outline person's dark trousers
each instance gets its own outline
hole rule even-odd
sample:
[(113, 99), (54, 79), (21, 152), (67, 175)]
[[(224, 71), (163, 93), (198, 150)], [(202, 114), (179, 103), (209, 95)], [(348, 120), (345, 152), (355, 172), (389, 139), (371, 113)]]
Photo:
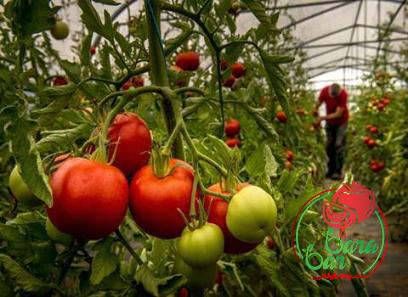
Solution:
[(326, 127), (325, 127), (327, 142), (326, 147), (326, 151), (328, 158), (328, 169), (327, 176), (329, 177), (335, 174), (341, 175), (344, 162), (344, 158), (346, 142), (346, 138), (347, 122), (340, 125), (331, 125), (326, 123)]

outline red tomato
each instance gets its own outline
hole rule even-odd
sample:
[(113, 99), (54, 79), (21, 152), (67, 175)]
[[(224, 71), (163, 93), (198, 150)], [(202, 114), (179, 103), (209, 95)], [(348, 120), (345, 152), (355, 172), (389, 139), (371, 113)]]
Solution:
[(228, 139), (224, 142), (226, 143), (228, 147), (232, 148), (236, 147), (240, 147), (241, 145), (241, 143), (239, 139), (237, 138), (226, 138)]
[(269, 236), (267, 236), (266, 239), (266, 244), (269, 249), (274, 250), (276, 249), (276, 244), (274, 240)]
[(376, 160), (370, 160), (370, 169), (374, 172), (379, 172), (385, 168), (385, 162), (383, 161), (379, 162)]
[(172, 65), (170, 66), (170, 70), (171, 70), (177, 73), (183, 72), (184, 70), (180, 67), (176, 65)]
[(122, 90), (126, 90), (125, 91), (129, 89), (131, 86), (132, 88), (132, 83), (129, 81), (125, 82), (122, 86)]
[[(224, 252), (231, 254), (240, 254), (245, 253), (255, 248), (259, 243), (246, 243), (239, 240), (232, 235), (229, 230), (226, 223), (226, 218), (228, 207), (228, 202), (218, 197), (206, 195), (204, 199), (204, 207), (209, 215), (208, 222), (218, 225), (221, 229), (224, 235)], [(213, 185), (208, 188), (211, 191), (219, 193), (230, 194), (227, 192), (223, 192), (219, 183)], [(236, 187), (238, 191), (249, 184), (241, 184)]]
[(369, 124), (367, 125), (366, 126), (366, 130), (370, 131), (373, 126), (374, 125)]
[(135, 76), (137, 77), (133, 77), (131, 80), (134, 87), (140, 87), (144, 86), (144, 78), (140, 76)]
[(365, 136), (363, 137), (363, 141), (365, 144), (369, 144), (368, 143), (371, 139), (371, 137), (369, 136)]
[(228, 67), (228, 62), (226, 60), (222, 59), (220, 62), (220, 67), (222, 71), (223, 69), (223, 71), (227, 69)]
[(199, 56), (196, 52), (192, 51), (186, 51), (188, 52), (183, 52), (178, 54), (176, 58), (176, 65), (182, 69), (186, 71), (192, 71), (196, 70), (199, 66), (200, 62)]
[(383, 98), (379, 101), (385, 106), (388, 106), (386, 105), (390, 104), (390, 99), (386, 98)]
[(381, 102), (380, 101), (377, 105), (377, 106), (378, 111), (383, 111), (385, 107), (385, 105)]
[(121, 171), (114, 167), (100, 162), (81, 158), (70, 158), (62, 163), (51, 177), (51, 187), (53, 195), (53, 204), (51, 208), (47, 208), (48, 215), (51, 221), (60, 231), (82, 239), (98, 239), (108, 235), (117, 229), (123, 220), (128, 206), (128, 202), (129, 192), (127, 180)]
[(170, 166), (173, 168), (178, 161), (186, 166), (178, 166), (172, 170), (170, 175), (160, 178), (155, 176), (152, 168), (149, 164), (136, 172), (131, 182), (130, 189), (130, 209), (136, 223), (146, 232), (151, 235), (164, 239), (170, 239), (180, 236), (185, 226), (182, 216), (176, 209), (180, 209), (188, 219), (189, 215), (191, 195), (193, 187), (193, 182), (194, 178), (192, 169), (186, 168), (189, 165), (183, 161), (175, 159), (170, 159)]
[(289, 150), (287, 150), (286, 153), (286, 159), (291, 162), (292, 161), (293, 161), (295, 155), (293, 151)]
[(373, 125), (370, 129), (370, 132), (374, 134), (378, 133), (378, 128), (374, 126)]
[(236, 79), (235, 77), (231, 75), (231, 76), (226, 79), (223, 84), (226, 87), (228, 87), (232, 89), (235, 83)]
[(184, 287), (182, 288), (178, 291), (178, 297), (188, 297), (189, 295), (188, 289)]
[(276, 113), (276, 118), (277, 118), (279, 122), (284, 123), (288, 122), (287, 121), (287, 117), (285, 113), (286, 112), (280, 111)]
[(60, 86), (68, 84), (68, 83), (67, 79), (63, 76), (55, 76), (53, 79), (53, 86)]
[(369, 148), (372, 148), (376, 146), (376, 142), (375, 140), (370, 138), (367, 142), (368, 143), (366, 143)]
[(216, 277), (216, 282), (220, 287), (223, 283), (223, 278), (224, 280), (223, 273), (220, 271), (218, 271)]
[(233, 119), (229, 119), (225, 124), (224, 129), (225, 133), (228, 137), (232, 137), (236, 135), (240, 132), (240, 124), (239, 120)]
[(112, 165), (117, 167), (127, 176), (133, 175), (138, 169), (147, 164), (150, 154), (152, 143), (150, 132), (145, 122), (136, 113), (123, 113), (117, 115), (111, 124), (107, 134), (110, 142), (109, 149), (109, 158), (112, 158), (116, 149), (116, 154), (115, 159)]
[(238, 63), (234, 63), (233, 65), (232, 63), (231, 70), (232, 74), (235, 78), (239, 78), (243, 76), (245, 73), (245, 69), (243, 65), (244, 64)]
[(96, 53), (96, 48), (95, 47), (91, 47), (90, 49), (90, 53), (91, 55), (95, 55)]

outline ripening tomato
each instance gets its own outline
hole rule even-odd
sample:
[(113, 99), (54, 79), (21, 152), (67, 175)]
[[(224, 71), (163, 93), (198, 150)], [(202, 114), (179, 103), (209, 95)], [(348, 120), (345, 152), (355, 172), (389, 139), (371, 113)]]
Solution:
[(304, 109), (305, 108), (298, 108), (297, 107), (296, 112), (298, 115), (302, 116), (306, 115), (306, 113)]
[(69, 28), (67, 24), (63, 21), (59, 20), (58, 19), (55, 23), (54, 27), (50, 29), (51, 34), (55, 39), (60, 40), (65, 39), (69, 34)]
[(377, 105), (377, 106), (378, 111), (383, 111), (385, 107), (385, 105), (381, 102), (380, 101)]
[[(175, 273), (183, 274), (187, 278), (187, 282), (186, 286), (191, 289), (200, 289), (211, 288), (215, 283), (217, 271), (217, 264), (213, 263), (205, 267), (201, 268), (194, 268), (185, 263), (179, 255), (175, 261), (173, 271)], [(187, 294), (183, 296), (188, 296), (188, 294)]]
[(70, 246), (73, 241), (73, 236), (62, 232), (57, 229), (53, 224), (49, 218), (47, 218), (45, 228), (46, 226), (46, 231), (49, 238), (53, 241), (62, 244), (66, 246)]
[(226, 220), (229, 231), (231, 232), (233, 236), (242, 241), (250, 243), (258, 243), (264, 239), (266, 235), (270, 234), (273, 230), (277, 219), (277, 210), (276, 205), (272, 197), (262, 189), (256, 186), (250, 185), (242, 189), (232, 197), (228, 207)]
[(291, 162), (292, 162), (295, 156), (294, 152), (290, 150), (288, 150), (285, 152), (286, 156), (286, 160), (290, 161)]
[(267, 236), (266, 239), (266, 244), (268, 248), (268, 249), (275, 250), (277, 246), (276, 245), (275, 241), (269, 236)]
[(134, 87), (140, 87), (144, 86), (144, 78), (140, 76), (136, 76), (131, 79), (131, 80)]
[(367, 142), (368, 143), (366, 143), (369, 148), (372, 148), (376, 146), (376, 142), (375, 140), (370, 138)]
[(368, 124), (366, 126), (366, 130), (369, 131), (370, 131), (373, 126), (374, 125)]
[(96, 53), (96, 48), (95, 47), (91, 47), (90, 50), (90, 55), (95, 55)]
[(292, 168), (292, 162), (288, 160), (285, 160), (284, 163), (284, 165), (287, 170), (291, 170)]
[(366, 144), (368, 144), (369, 140), (371, 140), (371, 137), (369, 136), (364, 136), (363, 138), (363, 142)]
[(107, 236), (118, 228), (125, 216), (128, 205), (129, 190), (127, 180), (121, 171), (115, 167), (97, 161), (80, 158), (70, 158), (60, 165), (51, 178), (51, 186), (53, 197), (53, 204), (51, 208), (47, 208), (48, 216), (57, 229), (64, 233), (70, 234), (77, 238), (84, 239), (97, 239)]
[(179, 254), (184, 262), (193, 268), (203, 268), (216, 263), (221, 258), (224, 248), (224, 239), (222, 230), (216, 225), (212, 223), (208, 223), (192, 231), (187, 227), (184, 229), (177, 245)]
[(288, 122), (286, 121), (288, 120), (286, 115), (285, 112), (281, 111), (280, 111), (276, 113), (276, 118), (277, 118), (279, 122), (284, 123)]
[(192, 71), (197, 70), (198, 66), (199, 68), (200, 61), (198, 53), (197, 53), (193, 51), (186, 51), (188, 52), (183, 52), (178, 54), (176, 58), (176, 65), (182, 69), (186, 71)]
[(241, 142), (240, 142), (239, 138), (235, 137), (236, 138), (226, 138), (228, 139), (224, 142), (226, 143), (228, 147), (232, 148), (239, 147), (241, 146)]
[(245, 69), (243, 65), (244, 64), (239, 63), (235, 63), (231, 65), (231, 70), (232, 74), (235, 78), (239, 78), (243, 76), (245, 73)]
[[(136, 172), (131, 182), (130, 189), (130, 209), (136, 223), (148, 234), (164, 239), (170, 239), (180, 236), (185, 226), (182, 216), (177, 209), (181, 210), (187, 218), (189, 217), (190, 203), (194, 180), (193, 171), (186, 162), (175, 159), (170, 159), (170, 174), (164, 177), (158, 177), (154, 174), (152, 166), (147, 165)], [(184, 166), (175, 166), (180, 164)]]
[(379, 101), (385, 106), (386, 106), (391, 103), (390, 99), (386, 98), (383, 98)]
[(60, 86), (68, 84), (68, 83), (67, 79), (63, 76), (55, 76), (53, 79), (53, 86)]
[(178, 291), (178, 297), (188, 297), (189, 295), (188, 289), (184, 287), (182, 288)]
[(129, 81), (126, 82), (122, 85), (121, 89), (125, 91), (128, 90), (129, 90), (129, 88), (133, 87), (132, 83)]
[(378, 128), (374, 126), (373, 125), (370, 129), (370, 132), (374, 134), (377, 134), (378, 132)]
[(118, 168), (127, 176), (131, 176), (140, 168), (147, 164), (150, 157), (150, 153), (152, 145), (151, 135), (146, 123), (136, 113), (123, 113), (117, 115), (111, 124), (108, 131), (108, 137), (110, 142), (109, 147), (109, 158), (112, 158), (116, 149), (116, 155), (113, 163), (111, 164)]
[(240, 124), (239, 120), (235, 119), (230, 119), (225, 123), (224, 130), (225, 134), (229, 137), (233, 137), (238, 134), (239, 134), (240, 130)]
[(223, 84), (224, 87), (227, 87), (232, 89), (235, 83), (236, 79), (235, 77), (231, 75), (231, 76), (226, 79)]
[[(204, 207), (208, 215), (208, 222), (213, 223), (220, 227), (223, 233), (224, 237), (224, 252), (230, 254), (238, 254), (245, 253), (255, 248), (258, 244), (249, 243), (243, 242), (234, 237), (228, 229), (226, 221), (227, 212), (228, 208), (228, 202), (218, 197), (206, 195), (204, 199)], [(221, 187), (219, 183), (209, 186), (208, 190), (215, 192), (227, 195), (230, 193), (222, 191)], [(237, 191), (248, 185), (246, 184), (241, 184), (237, 186)]]
[(42, 202), (41, 200), (37, 199), (30, 189), (24, 181), (19, 171), (20, 171), (19, 167), (16, 165), (11, 172), (10, 176), (9, 177), (9, 187), (11, 191), (11, 192), (16, 199), (23, 204), (29, 206), (37, 206), (41, 204)]

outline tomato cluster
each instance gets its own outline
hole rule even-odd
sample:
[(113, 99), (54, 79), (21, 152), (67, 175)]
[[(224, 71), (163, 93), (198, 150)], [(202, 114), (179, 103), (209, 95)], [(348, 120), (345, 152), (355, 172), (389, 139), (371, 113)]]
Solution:
[(242, 63), (238, 62), (234, 63), (229, 67), (228, 62), (227, 61), (223, 59), (220, 63), (220, 67), (223, 72), (229, 68), (230, 68), (231, 72), (231, 75), (226, 78), (223, 82), (223, 87), (227, 87), (232, 89), (234, 87), (236, 80), (244, 76), (246, 71), (244, 66)]
[(241, 141), (240, 143), (239, 135), (241, 127), (240, 126), (240, 122), (236, 119), (231, 119), (226, 122), (224, 127), (224, 131), (227, 137), (225, 141), (228, 147), (232, 148), (241, 146)]

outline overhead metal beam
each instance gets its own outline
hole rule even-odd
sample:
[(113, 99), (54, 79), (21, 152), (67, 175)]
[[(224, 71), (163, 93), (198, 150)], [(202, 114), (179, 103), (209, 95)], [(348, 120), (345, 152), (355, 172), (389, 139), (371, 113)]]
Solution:
[[(382, 29), (380, 26), (380, 28), (376, 26), (365, 24), (357, 24), (358, 27), (367, 28), (378, 30), (379, 29), (381, 30)], [(403, 30), (399, 28), (391, 28), (388, 30), (396, 33), (404, 34), (408, 34), (408, 31)]]
[(406, 5), (407, 1), (408, 0), (404, 0), (399, 6), (395, 12), (391, 17), (389, 22), (383, 34), (380, 39), (377, 47), (377, 51), (376, 56), (378, 57), (379, 52), (383, 41), (387, 35), (390, 29), (390, 28), (396, 17), (405, 5)]
[(321, 57), (322, 56), (345, 48), (344, 46), (339, 46), (337, 47), (332, 49), (326, 50), (310, 56), (305, 59), (304, 60), (304, 61), (308, 61), (318, 57)]
[[(377, 43), (380, 41), (378, 40), (369, 40), (367, 41), (350, 42), (346, 43), (334, 43), (326, 44), (308, 45), (307, 45), (302, 48), (317, 48), (326, 47), (341, 46), (345, 47), (346, 46), (357, 45), (362, 44), (373, 43)], [(408, 39), (406, 38), (396, 38), (392, 39), (389, 39), (389, 41), (405, 41)]]
[[(294, 4), (292, 4), (275, 6), (267, 10), (281, 10), (298, 8), (324, 5), (335, 4), (341, 2), (348, 2), (359, 1), (357, 0), (330, 0), (326, 1), (310, 2)], [(386, 2), (390, 2), (398, 4), (401, 3), (401, 0), (382, 0), (380, 1)]]
[(281, 28), (281, 30), (284, 30), (290, 28), (308, 20), (309, 20), (318, 16), (320, 16), (328, 12), (331, 12), (345, 6), (356, 2), (354, 1), (348, 1), (344, 2), (344, 0), (341, 4), (334, 6), (332, 6), (328, 8), (317, 12), (306, 17), (295, 21)]
[[(363, 47), (364, 48), (377, 50), (377, 47), (368, 45), (366, 44), (360, 44), (355, 46), (359, 47)], [(386, 52), (388, 52), (396, 54), (402, 54), (398, 51), (395, 50), (384, 48), (379, 49)]]
[[(335, 68), (331, 69), (326, 69), (322, 71), (315, 74), (309, 76), (309, 78), (313, 78), (326, 73), (332, 72), (336, 70)], [(349, 67), (347, 68), (359, 70), (364, 72), (369, 71), (369, 70), (357, 67), (355, 67), (355, 64), (353, 67)]]
[[(335, 65), (310, 67), (306, 67), (304, 68), (308, 70), (323, 69), (337, 69), (348, 68), (363, 67), (367, 67), (369, 68), (373, 66), (375, 64), (371, 63), (362, 63), (358, 64), (351, 64)], [(396, 65), (399, 63), (397, 62), (389, 62), (388, 65)]]
[[(363, 0), (360, 0), (359, 4), (355, 17), (353, 24), (352, 33), (351, 31), (350, 40), (350, 44), (353, 41), (354, 37), (354, 35), (360, 14), (362, 5), (363, 4)], [(345, 57), (347, 57), (350, 51), (351, 46), (349, 45), (346, 52)]]

